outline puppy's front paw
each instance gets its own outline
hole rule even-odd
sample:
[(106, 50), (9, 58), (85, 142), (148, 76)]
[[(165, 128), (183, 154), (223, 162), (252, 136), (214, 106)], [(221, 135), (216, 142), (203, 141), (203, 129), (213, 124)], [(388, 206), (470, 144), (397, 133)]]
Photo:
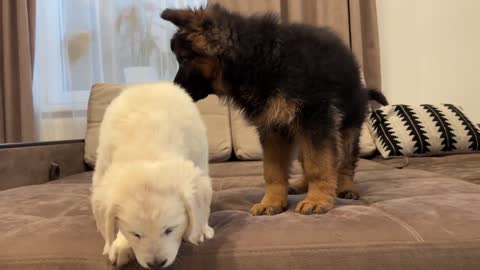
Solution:
[(120, 266), (121, 266), (128, 263), (134, 256), (133, 250), (131, 248), (127, 240), (117, 237), (110, 248), (108, 252), (108, 257), (110, 261), (113, 265)]
[(107, 255), (110, 249), (110, 245), (107, 243), (105, 243), (104, 248), (102, 254), (103, 255)]
[(206, 224), (201, 233), (197, 234), (194, 236), (192, 236), (188, 237), (188, 242), (193, 243), (191, 244), (197, 245), (204, 242), (205, 240), (213, 238), (214, 234), (214, 229), (207, 225)]
[(317, 200), (315, 201), (307, 199), (303, 200), (298, 203), (296, 208), (296, 212), (304, 215), (317, 214), (323, 214), (327, 212), (333, 208), (333, 200), (329, 199)]
[(205, 226), (203, 230), (203, 237), (206, 239), (212, 239), (214, 236), (214, 229), (209, 226), (210, 225), (205, 225)]
[(284, 212), (286, 207), (281, 207), (283, 206), (275, 204), (257, 203), (250, 209), (250, 213), (255, 216), (266, 215), (275, 215)]
[(197, 245), (202, 242), (203, 242), (204, 236), (203, 237), (203, 232), (197, 231), (197, 232), (189, 234), (188, 237), (184, 238), (186, 241), (191, 243), (195, 245)]

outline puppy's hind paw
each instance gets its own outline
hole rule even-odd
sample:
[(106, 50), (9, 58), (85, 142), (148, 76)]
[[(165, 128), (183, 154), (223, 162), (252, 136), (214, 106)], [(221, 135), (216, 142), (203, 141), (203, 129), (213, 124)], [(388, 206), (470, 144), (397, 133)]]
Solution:
[(357, 191), (353, 190), (344, 190), (346, 191), (339, 192), (337, 195), (337, 197), (343, 199), (358, 200), (360, 197), (359, 193)]
[(297, 179), (292, 181), (290, 184), (288, 191), (288, 194), (291, 195), (303, 194), (308, 192), (308, 183), (305, 179), (301, 178), (302, 179)]

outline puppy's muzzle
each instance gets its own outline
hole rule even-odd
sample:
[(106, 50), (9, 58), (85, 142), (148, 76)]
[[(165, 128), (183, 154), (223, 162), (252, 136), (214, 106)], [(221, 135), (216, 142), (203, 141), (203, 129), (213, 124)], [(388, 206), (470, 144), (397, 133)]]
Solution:
[(160, 269), (166, 264), (167, 260), (163, 260), (161, 261), (155, 260), (154, 262), (148, 263), (147, 264), (150, 269), (155, 270)]

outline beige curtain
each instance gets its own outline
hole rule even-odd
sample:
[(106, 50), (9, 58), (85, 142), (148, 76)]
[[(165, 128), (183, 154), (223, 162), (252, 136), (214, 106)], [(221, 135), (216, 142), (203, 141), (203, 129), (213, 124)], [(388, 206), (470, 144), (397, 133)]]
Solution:
[(35, 0), (0, 0), (0, 33), (1, 37), (0, 42), (0, 143), (5, 142), (33, 141), (35, 132), (34, 127), (34, 121), (32, 87), (33, 73), (35, 18)]
[(375, 0), (209, 0), (209, 3), (219, 3), (230, 9), (247, 15), (259, 12), (271, 11), (280, 14), (282, 21), (289, 22), (299, 22), (319, 26), (328, 26), (334, 29), (347, 44), (349, 44), (363, 69), (366, 82), (369, 87), (374, 87), (380, 89), (381, 83), (378, 32), (377, 25), (376, 4)]
[(368, 86), (376, 88), (380, 90), (381, 88), (380, 50), (379, 45), (379, 39), (376, 10), (376, 0), (349, 0), (351, 43), (351, 47), (363, 69), (364, 75)]

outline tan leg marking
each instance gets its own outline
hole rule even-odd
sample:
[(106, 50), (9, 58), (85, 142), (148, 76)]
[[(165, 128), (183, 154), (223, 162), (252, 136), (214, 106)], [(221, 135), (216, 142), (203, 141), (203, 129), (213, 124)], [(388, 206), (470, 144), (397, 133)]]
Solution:
[(289, 143), (287, 139), (284, 138), (280, 135), (272, 132), (265, 135), (262, 144), (264, 158), (264, 161), (265, 194), (261, 202), (256, 204), (251, 208), (250, 213), (254, 215), (274, 215), (285, 211), (287, 207), (288, 185), (288, 174), (291, 161), (291, 154), (293, 147), (293, 143)]
[(308, 184), (308, 190), (306, 198), (297, 204), (296, 211), (297, 213), (306, 214), (319, 214), (324, 213), (333, 208), (334, 202), (335, 192), (337, 184), (337, 165), (336, 142), (322, 142), (322, 145), (314, 145), (311, 138), (303, 136), (300, 139), (300, 144), (303, 155), (303, 163), (305, 179)]
[[(303, 194), (307, 192), (308, 190), (308, 183), (305, 178), (303, 174), (302, 177), (294, 180), (290, 182), (289, 193), (290, 194)], [(303, 172), (304, 174), (305, 170), (303, 159), (303, 154), (301, 150), (301, 148), (299, 148), (298, 153), (298, 159), (302, 167)]]
[(336, 193), (339, 198), (350, 199), (359, 199), (359, 192), (355, 189), (353, 179), (354, 175), (355, 165), (357, 161), (357, 157), (358, 149), (356, 150), (355, 144), (358, 143), (358, 137), (360, 133), (360, 130), (352, 128), (353, 129), (348, 129), (341, 132), (341, 140), (343, 155), (342, 154), (343, 160), (340, 161), (340, 165), (338, 171), (338, 181)]

